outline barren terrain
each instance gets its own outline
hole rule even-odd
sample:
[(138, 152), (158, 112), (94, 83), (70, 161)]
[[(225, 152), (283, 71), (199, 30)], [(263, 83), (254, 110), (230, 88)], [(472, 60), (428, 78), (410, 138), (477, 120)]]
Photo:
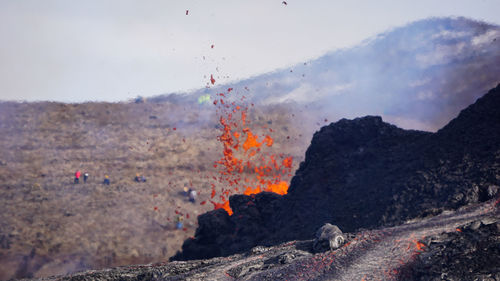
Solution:
[[(9, 103), (0, 104), (0, 271), (0, 280), (15, 277), (38, 277), (70, 273), (78, 270), (102, 268), (122, 265), (165, 261), (179, 249), (182, 241), (195, 233), (197, 215), (213, 208), (210, 196), (210, 184), (214, 183), (218, 191), (227, 186), (211, 179), (218, 172), (213, 163), (222, 157), (222, 145), (216, 138), (222, 133), (213, 105), (180, 102), (144, 103), (101, 103), (67, 104), (43, 102), (39, 103)], [(272, 128), (274, 143), (268, 152), (293, 156), (293, 170), (295, 170), (303, 156), (310, 137), (301, 131), (300, 125), (294, 125), (294, 118), (300, 118), (286, 106), (274, 106), (248, 110), (248, 119), (255, 134)], [(190, 203), (182, 192), (184, 187), (192, 187), (198, 191), (199, 197), (195, 204)], [(76, 169), (91, 174), (87, 183), (72, 184)], [(184, 216), (184, 230), (176, 230), (173, 224), (178, 212)], [(137, 172), (147, 177), (147, 183), (138, 183), (133, 180)], [(105, 175), (109, 175), (111, 182), (109, 186), (101, 184)], [(283, 180), (289, 182), (290, 178), (286, 174)]]

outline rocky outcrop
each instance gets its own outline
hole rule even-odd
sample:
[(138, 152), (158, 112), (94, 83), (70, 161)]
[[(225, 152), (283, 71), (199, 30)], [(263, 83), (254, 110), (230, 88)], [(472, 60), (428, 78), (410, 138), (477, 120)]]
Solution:
[(414, 262), (407, 265), (402, 269), (399, 278), (401, 280), (415, 281), (442, 280), (456, 281), (457, 280), (500, 280), (500, 223), (492, 223), (488, 221), (475, 221), (467, 225), (462, 229), (458, 228), (456, 232), (452, 233), (445, 233), (438, 236), (426, 239), (429, 246), (426, 252), (419, 256)]
[[(316, 132), (306, 153), (306, 158), (292, 179), (288, 194), (283, 197), (264, 193), (253, 196), (238, 195), (231, 197), (230, 204), (235, 214), (223, 218), (224, 226), (205, 224), (204, 220), (211, 216), (220, 217), (222, 211), (216, 210), (201, 217), (200, 228), (193, 239), (185, 241), (182, 253), (178, 253), (173, 259), (180, 260), (211, 257), (215, 255), (227, 255), (247, 250), (256, 245), (273, 245), (284, 241), (312, 239), (316, 230), (326, 223), (331, 223), (350, 233), (363, 228), (374, 228), (401, 224), (410, 219), (438, 214), (446, 209), (455, 209), (468, 204), (485, 201), (498, 195), (500, 180), (500, 85), (460, 113), (458, 117), (436, 133), (400, 129), (382, 121), (381, 117), (371, 116), (349, 120), (343, 119), (322, 128)], [(218, 236), (219, 229), (227, 230)], [(213, 251), (205, 251), (205, 247), (211, 247)]]
[(233, 215), (229, 216), (225, 210), (219, 209), (209, 212), (198, 217), (199, 226), (195, 234), (194, 238), (186, 240), (182, 247), (182, 252), (171, 258), (174, 260), (184, 260), (204, 258), (209, 258), (217, 256), (224, 256), (250, 249), (256, 245), (255, 241), (263, 241), (272, 235), (273, 225), (273, 213), (280, 204), (283, 199), (280, 195), (268, 192), (263, 192), (252, 196), (240, 195), (235, 195), (230, 197), (230, 205), (233, 211)]

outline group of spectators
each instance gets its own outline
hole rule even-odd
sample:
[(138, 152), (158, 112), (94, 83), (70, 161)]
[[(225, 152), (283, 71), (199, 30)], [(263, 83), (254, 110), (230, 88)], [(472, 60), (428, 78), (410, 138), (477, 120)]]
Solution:
[[(79, 183), (81, 175), (81, 173), (78, 169), (75, 173), (75, 176), (74, 183), (77, 184)], [(87, 172), (85, 172), (83, 178), (84, 183), (86, 183), (88, 179), (89, 175), (89, 173)]]
[[(190, 202), (194, 204), (196, 201), (197, 193), (194, 189), (186, 187), (184, 187), (184, 194)], [(183, 219), (185, 218), (181, 214), (177, 216), (175, 221), (177, 230), (178, 229), (183, 229)]]
[[(75, 173), (74, 184), (79, 184), (82, 172), (78, 170)], [(108, 175), (105, 175), (104, 177), (103, 184), (106, 185), (110, 185), (110, 180)], [(89, 173), (87, 172), (86, 171), (83, 175), (83, 183), (87, 183), (88, 177), (89, 179)]]
[[(138, 173), (137, 173), (134, 179), (134, 181), (139, 182), (145, 182), (147, 181), (145, 176)], [(80, 181), (81, 175), (82, 175), (81, 171), (77, 170), (75, 173), (74, 184), (78, 184)], [(102, 183), (105, 185), (110, 185), (110, 180), (108, 175), (106, 174)], [(86, 171), (83, 175), (83, 182), (86, 183), (89, 177), (89, 173), (87, 172)]]
[(194, 189), (190, 188), (184, 187), (184, 195), (187, 197), (190, 202), (195, 203), (196, 201), (197, 193)]
[[(194, 189), (185, 187), (184, 189), (184, 193), (187, 198), (191, 203), (195, 203), (196, 201), (197, 193)], [(136, 175), (134, 179), (135, 182), (141, 183), (146, 182), (146, 177), (143, 175), (138, 174), (140, 173), (136, 173)], [(177, 216), (176, 221), (176, 228), (178, 229), (182, 229), (183, 227), (183, 216)], [(81, 176), (82, 175), (81, 171), (77, 170), (75, 173), (74, 184), (79, 184)], [(110, 185), (110, 180), (108, 175), (105, 175), (102, 183), (105, 185)], [(89, 177), (89, 173), (85, 172), (83, 175), (83, 183), (87, 183), (87, 181)]]

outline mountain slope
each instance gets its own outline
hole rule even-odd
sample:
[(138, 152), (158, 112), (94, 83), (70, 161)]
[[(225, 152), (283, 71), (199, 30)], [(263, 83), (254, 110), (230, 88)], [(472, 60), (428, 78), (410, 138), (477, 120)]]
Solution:
[(482, 94), (500, 82), (500, 27), (461, 18), (438, 18), (419, 21), (382, 34), (351, 49), (336, 51), (301, 65), (297, 65), (285, 70), (257, 77), (249, 81), (242, 81), (241, 86), (246, 86), (253, 90), (254, 94), (268, 103), (290, 100), (305, 104), (312, 103), (327, 119), (352, 118), (365, 115), (379, 115), (390, 122), (405, 128), (428, 130), (435, 130), (443, 126), (463, 108), (470, 104)]
[[(222, 146), (217, 138), (221, 133), (217, 126), (213, 105), (201, 105), (196, 107), (183, 101), (160, 103), (99, 103), (67, 104), (50, 102), (28, 103), (0, 102), (0, 281), (12, 278), (39, 277), (69, 273), (81, 270), (166, 260), (180, 248), (183, 241), (194, 234), (197, 215), (213, 209), (210, 199), (211, 182), (219, 192), (228, 185), (210, 180), (218, 173), (212, 164), (222, 156)], [(250, 111), (246, 119), (257, 128), (273, 124), (275, 145), (269, 151), (291, 155), (297, 160), (303, 157), (302, 149), (292, 140), (287, 140), (287, 135), (297, 136), (300, 132), (284, 117), (287, 110), (279, 106), (269, 106)], [(196, 204), (189, 202), (182, 192), (184, 187), (193, 187), (199, 192)], [(86, 183), (72, 184), (76, 169), (91, 174)], [(183, 229), (175, 229), (175, 220), (179, 213), (185, 217)], [(148, 181), (139, 183), (134, 181), (136, 173), (144, 175)], [(109, 186), (102, 184), (105, 174), (112, 181)], [(290, 181), (287, 175), (283, 180)], [(299, 162), (293, 164), (296, 169)]]
[[(200, 95), (219, 91), (230, 86), (242, 92), (254, 102), (268, 104), (290, 102), (299, 106), (294, 113), (300, 116), (304, 134), (311, 134), (320, 127), (316, 123), (326, 119), (333, 121), (343, 118), (353, 118), (366, 115), (377, 115), (402, 128), (434, 131), (445, 125), (463, 108), (472, 103), (486, 91), (496, 86), (500, 81), (500, 27), (464, 18), (433, 18), (419, 21), (388, 31), (351, 48), (333, 51), (322, 56), (300, 64), (219, 87), (194, 92), (193, 103)], [(162, 100), (161, 96), (152, 100)]]

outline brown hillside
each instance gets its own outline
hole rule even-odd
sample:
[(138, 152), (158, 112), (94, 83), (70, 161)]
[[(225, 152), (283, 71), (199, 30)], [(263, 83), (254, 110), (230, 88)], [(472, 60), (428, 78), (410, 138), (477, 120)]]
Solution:
[[(39, 277), (72, 272), (85, 269), (110, 267), (119, 265), (165, 261), (179, 249), (183, 240), (194, 234), (197, 215), (213, 208), (210, 203), (198, 204), (210, 198), (210, 177), (217, 172), (212, 163), (221, 157), (222, 145), (216, 140), (220, 132), (214, 108), (208, 105), (163, 103), (101, 103), (67, 104), (45, 102), (37, 103), (10, 103), (0, 103), (0, 247), (0, 279), (32, 276)], [(269, 108), (251, 109), (248, 116), (256, 133), (267, 127), (273, 128), (273, 153), (283, 153), (294, 157), (293, 171), (298, 167), (307, 144), (300, 128), (293, 124), (294, 117), (287, 106)], [(200, 193), (196, 204), (189, 203), (182, 193), (183, 187), (192, 185)], [(75, 170), (90, 173), (87, 184), (72, 184)], [(185, 215), (185, 230), (176, 230), (174, 226), (175, 210)], [(147, 177), (147, 183), (137, 183), (133, 180), (137, 172)], [(106, 173), (112, 182), (109, 186), (101, 184)], [(217, 189), (223, 188), (222, 184), (217, 184)]]

